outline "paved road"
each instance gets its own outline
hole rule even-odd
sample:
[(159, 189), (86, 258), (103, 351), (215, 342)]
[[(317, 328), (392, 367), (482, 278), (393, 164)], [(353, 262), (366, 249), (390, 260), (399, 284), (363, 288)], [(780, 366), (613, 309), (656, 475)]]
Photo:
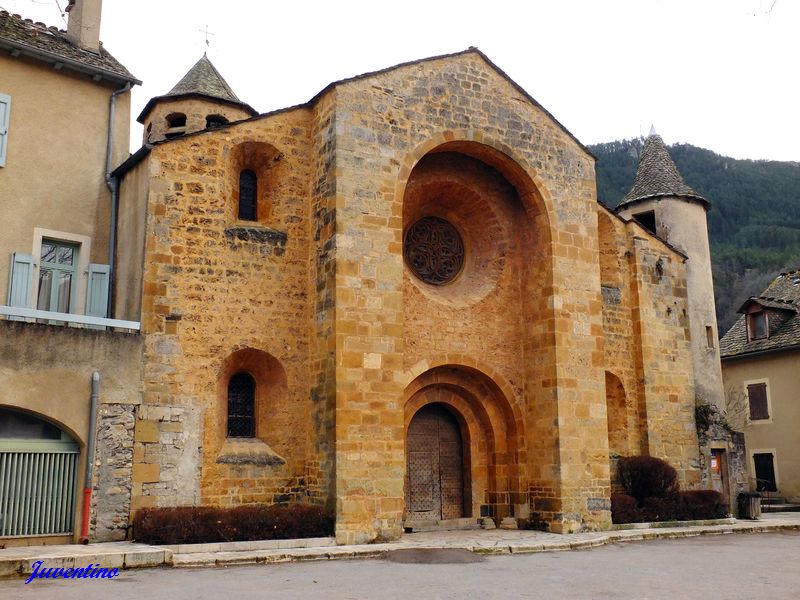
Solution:
[(775, 600), (800, 598), (800, 532), (766, 534), (745, 534), (629, 543), (586, 550), (511, 556), (494, 556), (472, 564), (418, 564), (380, 560), (335, 561), (206, 569), (157, 569), (124, 571), (113, 580), (35, 580), (25, 586), (22, 580), (0, 580), (0, 599), (34, 598), (38, 600), (155, 599), (239, 600), (276, 598), (285, 599), (456, 599), (632, 599)]

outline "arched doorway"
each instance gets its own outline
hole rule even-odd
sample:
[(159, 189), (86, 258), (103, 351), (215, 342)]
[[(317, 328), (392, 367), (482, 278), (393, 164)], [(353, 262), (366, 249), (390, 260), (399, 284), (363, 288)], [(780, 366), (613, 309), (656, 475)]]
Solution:
[(424, 406), (414, 415), (408, 428), (407, 447), (407, 466), (408, 482), (406, 493), (407, 521), (431, 521), (461, 518), (465, 515), (464, 491), (465, 471), (463, 446), (459, 423), (453, 415), (444, 405), (435, 403)]

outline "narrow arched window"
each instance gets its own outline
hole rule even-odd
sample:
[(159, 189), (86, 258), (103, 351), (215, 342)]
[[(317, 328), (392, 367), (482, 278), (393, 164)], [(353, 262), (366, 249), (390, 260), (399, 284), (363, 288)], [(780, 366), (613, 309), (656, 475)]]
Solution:
[(255, 381), (249, 374), (241, 372), (233, 375), (229, 381), (228, 388), (228, 416), (227, 421), (228, 437), (254, 437), (255, 433)]
[(239, 207), (238, 218), (242, 220), (257, 221), (257, 187), (258, 183), (256, 174), (250, 170), (244, 170), (240, 173), (239, 188)]

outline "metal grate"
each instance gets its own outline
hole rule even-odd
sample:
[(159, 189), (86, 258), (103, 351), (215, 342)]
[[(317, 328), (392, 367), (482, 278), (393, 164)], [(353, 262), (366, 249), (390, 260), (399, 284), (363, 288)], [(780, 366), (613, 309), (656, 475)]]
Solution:
[(60, 534), (72, 533), (75, 502), (75, 483), (78, 451), (62, 452), (0, 452), (0, 537)]
[(245, 373), (237, 373), (230, 379), (228, 387), (228, 437), (253, 437), (255, 433), (254, 426), (255, 382), (251, 376)]

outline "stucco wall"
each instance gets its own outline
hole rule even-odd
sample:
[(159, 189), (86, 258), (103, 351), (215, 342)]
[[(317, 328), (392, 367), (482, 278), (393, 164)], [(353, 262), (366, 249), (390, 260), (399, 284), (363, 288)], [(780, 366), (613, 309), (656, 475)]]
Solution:
[(796, 351), (761, 355), (757, 357), (738, 359), (726, 359), (723, 365), (723, 374), (728, 405), (743, 405), (731, 412), (741, 414), (741, 408), (747, 411), (746, 394), (746, 382), (751, 382), (767, 380), (770, 417), (767, 421), (745, 422), (744, 428), (748, 475), (753, 490), (755, 473), (752, 458), (753, 451), (774, 451), (775, 458), (777, 485), (780, 495), (789, 498), (800, 498), (800, 437), (797, 432), (800, 421), (800, 353)]
[(133, 445), (133, 414), (141, 400), (141, 339), (139, 335), (6, 321), (0, 321), (0, 405), (35, 413), (39, 417), (52, 422), (67, 432), (80, 444), (81, 450), (76, 490), (75, 541), (79, 535), (90, 412), (91, 379), (94, 370), (101, 374), (95, 476), (93, 495), (91, 537), (95, 541), (124, 540), (130, 507), (130, 487)]
[[(107, 264), (110, 205), (110, 194), (105, 182), (109, 98), (115, 88), (105, 82), (93, 82), (88, 75), (73, 74), (67, 69), (57, 70), (31, 59), (3, 54), (0, 58), (0, 92), (11, 95), (11, 107), (6, 166), (0, 168), (0, 195), (5, 204), (3, 234), (0, 238), (0, 303), (6, 304), (11, 251), (33, 253), (35, 227), (91, 237), (91, 262)], [(114, 150), (114, 166), (127, 156), (129, 144), (130, 93), (117, 96)], [(78, 289), (83, 290), (87, 286), (86, 274), (79, 274)]]
[(149, 155), (125, 175), (119, 186), (114, 283), (113, 295), (114, 307), (113, 317), (118, 319), (139, 321), (141, 314), (142, 287), (146, 230), (147, 202), (150, 190), (151, 163)]

